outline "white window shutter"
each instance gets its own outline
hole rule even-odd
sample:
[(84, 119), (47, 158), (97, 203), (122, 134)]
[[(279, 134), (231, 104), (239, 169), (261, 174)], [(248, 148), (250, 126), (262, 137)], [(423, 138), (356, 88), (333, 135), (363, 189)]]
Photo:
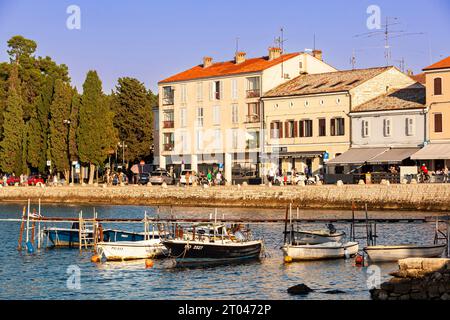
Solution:
[(209, 89), (210, 101), (213, 101), (214, 99), (214, 83), (212, 80), (209, 84)]
[(224, 81), (220, 81), (220, 100), (223, 100), (224, 99), (223, 94), (224, 91), (223, 88)]

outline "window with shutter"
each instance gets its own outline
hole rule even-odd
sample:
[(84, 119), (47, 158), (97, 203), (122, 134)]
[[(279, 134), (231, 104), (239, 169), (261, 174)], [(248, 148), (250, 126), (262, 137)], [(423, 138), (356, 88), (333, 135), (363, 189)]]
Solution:
[(407, 118), (406, 121), (406, 135), (409, 136), (413, 136), (415, 133), (415, 129), (414, 124), (415, 126), (414, 119), (415, 118)]
[(332, 136), (336, 136), (336, 119), (331, 119), (330, 122), (330, 135)]
[(434, 114), (434, 132), (439, 133), (441, 133), (443, 131), (442, 120), (443, 120), (442, 115), (441, 113), (438, 113)]
[(298, 123), (297, 121), (293, 121), (293, 137), (295, 137), (293, 138), (298, 137)]
[(197, 82), (197, 101), (202, 101), (203, 99), (203, 83), (201, 82)]
[(276, 123), (278, 124), (279, 134), (279, 138), (283, 138), (283, 123), (281, 122)]
[(384, 131), (384, 136), (387, 137), (391, 136), (391, 119), (384, 119), (384, 127), (383, 125)]
[(319, 119), (319, 136), (326, 136), (326, 119)]
[(442, 95), (442, 78), (435, 78), (434, 81), (434, 95)]

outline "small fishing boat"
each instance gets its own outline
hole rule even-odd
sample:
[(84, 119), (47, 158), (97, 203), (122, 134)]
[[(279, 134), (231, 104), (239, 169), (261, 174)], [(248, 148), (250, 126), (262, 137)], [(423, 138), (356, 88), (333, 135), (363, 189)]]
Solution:
[(282, 248), (284, 256), (288, 256), (292, 258), (293, 261), (313, 260), (336, 259), (343, 258), (347, 258), (358, 254), (359, 246), (357, 242), (349, 242), (345, 243), (335, 242), (328, 242), (326, 243), (317, 244), (313, 245), (309, 245), (285, 244)]
[[(78, 223), (73, 223), (71, 228), (50, 227), (43, 230), (44, 235), (48, 238), (54, 247), (79, 247), (79, 234), (80, 232)], [(112, 229), (106, 229), (101, 232), (103, 235), (101, 241), (106, 242), (139, 241), (143, 241), (145, 238), (145, 232), (135, 232)], [(91, 244), (93, 240), (93, 230), (85, 230), (85, 232), (88, 244)], [(159, 232), (155, 231), (149, 231), (149, 238), (159, 238)]]
[(415, 244), (405, 244), (401, 245), (384, 245), (368, 246), (363, 249), (366, 253), (370, 261), (375, 262), (382, 262), (395, 261), (406, 258), (410, 258), (417, 257), (426, 258), (441, 257), (446, 248), (446, 244), (421, 245)]
[[(50, 241), (53, 247), (72, 247), (79, 246), (79, 234), (80, 232), (78, 228), (77, 224), (73, 223), (72, 228), (47, 227), (43, 231), (43, 233)], [(88, 239), (93, 239), (93, 230), (87, 230), (85, 232)], [(88, 240), (89, 244), (92, 240)]]
[(155, 258), (164, 256), (168, 254), (167, 248), (161, 243), (161, 238), (138, 241), (130, 241), (108, 242), (99, 242), (96, 249), (97, 253), (100, 257), (104, 257), (108, 261), (120, 261), (140, 259)]
[(169, 249), (170, 257), (174, 258), (177, 265), (203, 265), (229, 263), (239, 262), (244, 260), (259, 259), (263, 244), (262, 240), (253, 240), (250, 231), (241, 229), (234, 232), (227, 230), (224, 225), (211, 224), (207, 225), (196, 225), (185, 232), (176, 232), (176, 239), (167, 239), (162, 241), (165, 246)]

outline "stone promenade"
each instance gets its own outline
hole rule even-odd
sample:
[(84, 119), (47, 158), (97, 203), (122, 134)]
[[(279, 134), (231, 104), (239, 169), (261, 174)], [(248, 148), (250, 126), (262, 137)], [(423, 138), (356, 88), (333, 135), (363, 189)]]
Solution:
[(206, 188), (198, 186), (183, 187), (171, 186), (166, 187), (158, 186), (99, 186), (19, 187), (6, 187), (0, 188), (0, 200), (4, 202), (9, 201), (18, 201), (22, 202), (28, 199), (54, 203), (94, 203), (132, 205), (142, 205), (218, 207), (284, 208), (291, 202), (296, 206), (303, 208), (338, 209), (350, 209), (353, 200), (360, 209), (366, 202), (371, 210), (378, 209), (437, 211), (450, 211), (450, 184), (392, 184), (390, 185), (349, 185), (293, 186), (219, 186)]

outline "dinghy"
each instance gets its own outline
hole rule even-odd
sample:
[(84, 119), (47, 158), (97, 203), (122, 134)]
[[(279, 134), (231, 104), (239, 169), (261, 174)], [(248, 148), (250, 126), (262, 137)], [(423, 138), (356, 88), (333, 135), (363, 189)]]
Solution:
[(441, 257), (446, 248), (446, 244), (421, 245), (413, 244), (406, 244), (402, 245), (386, 245), (368, 246), (363, 249), (366, 253), (370, 261), (375, 262), (382, 262), (395, 261), (406, 258), (412, 258), (417, 257), (426, 258)]
[(156, 258), (164, 256), (168, 254), (167, 248), (161, 243), (161, 239), (157, 238), (158, 239), (152, 239), (140, 241), (130, 241), (108, 242), (99, 242), (96, 249), (97, 253), (100, 257), (104, 257), (108, 261), (120, 261), (152, 258)]
[(332, 259), (347, 258), (355, 255), (358, 253), (359, 247), (357, 242), (349, 242), (345, 243), (335, 242), (329, 242), (325, 243), (311, 245), (307, 245), (285, 244), (282, 248), (284, 256), (289, 256), (293, 261), (316, 260)]

